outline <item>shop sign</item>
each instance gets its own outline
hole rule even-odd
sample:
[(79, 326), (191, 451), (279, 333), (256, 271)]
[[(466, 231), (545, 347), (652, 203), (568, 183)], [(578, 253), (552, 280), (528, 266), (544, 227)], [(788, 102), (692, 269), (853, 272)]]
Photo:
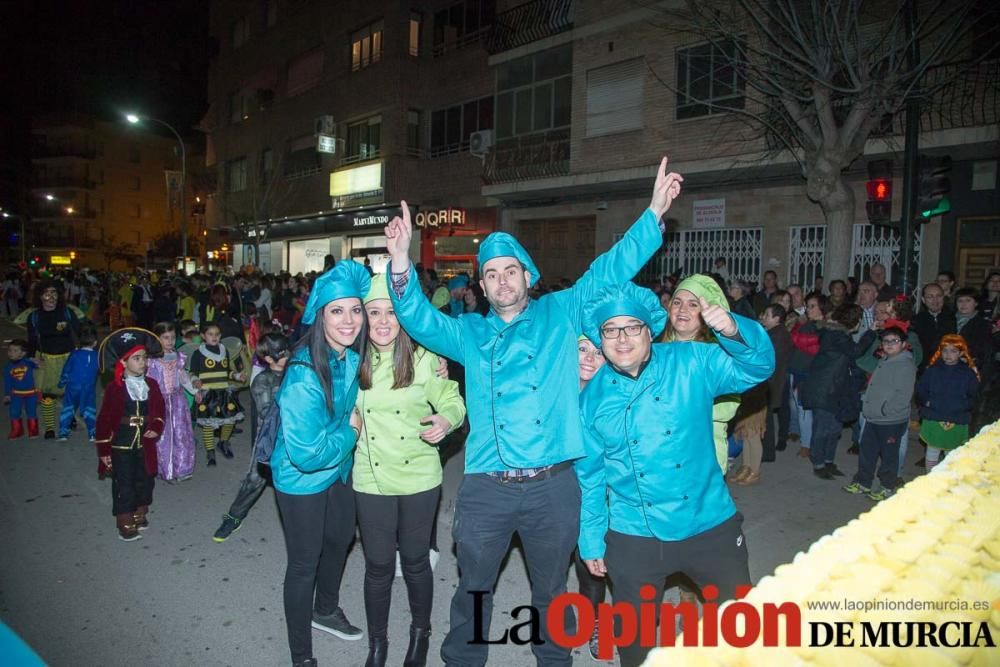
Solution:
[(50, 257), (49, 264), (54, 265), (67, 266), (72, 264), (72, 259), (68, 256), (62, 256), (54, 255)]
[(451, 208), (432, 211), (421, 211), (416, 214), (414, 222), (419, 227), (424, 227), (435, 228), (446, 225), (464, 226), (466, 221), (466, 213), (465, 209)]
[(693, 227), (697, 229), (725, 227), (726, 211), (726, 201), (724, 197), (719, 199), (699, 200), (695, 201), (693, 205)]
[(359, 213), (354, 215), (353, 223), (353, 227), (373, 227), (371, 226), (382, 227), (388, 225), (390, 218), (389, 214), (373, 213)]
[(345, 201), (372, 196), (382, 192), (383, 186), (383, 176), (382, 161), (333, 172), (330, 176), (330, 196), (335, 199), (340, 199)]
[(321, 134), (317, 136), (317, 152), (328, 154), (336, 154), (336, 137), (328, 135)]

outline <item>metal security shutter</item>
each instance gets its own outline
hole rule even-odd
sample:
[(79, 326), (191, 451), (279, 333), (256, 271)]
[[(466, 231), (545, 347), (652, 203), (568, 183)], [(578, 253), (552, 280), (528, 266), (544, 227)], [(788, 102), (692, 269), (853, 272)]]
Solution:
[(591, 70), (587, 73), (586, 128), (586, 137), (592, 137), (612, 134), (642, 128), (642, 104), (645, 68), (642, 57)]

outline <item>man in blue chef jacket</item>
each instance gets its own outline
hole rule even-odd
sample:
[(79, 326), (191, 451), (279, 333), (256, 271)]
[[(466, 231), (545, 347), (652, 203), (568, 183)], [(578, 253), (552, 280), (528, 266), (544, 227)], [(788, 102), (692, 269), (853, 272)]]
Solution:
[(484, 615), (479, 637), (488, 639), (492, 605), (492, 591), (514, 532), (520, 536), (532, 586), (531, 604), (542, 614), (542, 644), (532, 646), (538, 666), (571, 666), (570, 650), (552, 643), (543, 621), (551, 600), (566, 590), (567, 568), (578, 535), (581, 494), (571, 462), (585, 454), (579, 408), (577, 337), (582, 328), (582, 308), (600, 289), (630, 280), (662, 245), (662, 217), (680, 193), (682, 176), (668, 171), (666, 157), (659, 165), (650, 205), (616, 245), (595, 260), (573, 288), (531, 300), (527, 291), (539, 280), (539, 271), (521, 244), (506, 232), (491, 233), (480, 245), (477, 258), (482, 288), (491, 307), (486, 317), (472, 312), (452, 319), (436, 310), (423, 294), (408, 255), (412, 232), (409, 209), (402, 203), (403, 216), (394, 218), (386, 228), (386, 246), (393, 260), (387, 278), (395, 312), (404, 330), (420, 344), (465, 366), (470, 433), (466, 442), (465, 476), (457, 497), (453, 530), (461, 578), (450, 608), (450, 628), (440, 652), (449, 667), (482, 666), (488, 659), (488, 645), (473, 642), (477, 596)]

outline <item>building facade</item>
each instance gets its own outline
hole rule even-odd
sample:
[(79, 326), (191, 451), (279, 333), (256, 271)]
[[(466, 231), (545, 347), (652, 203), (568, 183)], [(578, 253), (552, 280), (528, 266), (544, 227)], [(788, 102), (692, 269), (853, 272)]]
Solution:
[[(233, 233), (235, 265), (256, 260), (267, 271), (320, 269), (326, 253), (341, 258), (371, 256), (377, 268), (385, 259), (380, 230), (405, 198), (423, 227), (413, 257), (444, 272), (472, 269), (477, 240), (495, 228), (515, 233), (533, 255), (546, 282), (577, 278), (596, 254), (608, 248), (647, 205), (656, 164), (664, 153), (685, 176), (685, 196), (674, 206), (664, 249), (644, 272), (644, 278), (709, 270), (716, 258), (726, 257), (732, 275), (757, 283), (763, 270), (774, 269), (782, 282), (811, 283), (826, 272), (827, 227), (820, 207), (809, 201), (797, 163), (771, 155), (765, 136), (750, 137), (739, 119), (690, 100), (708, 95), (714, 100), (740, 97), (739, 77), (711, 59), (711, 47), (690, 34), (666, 29), (655, 8), (606, 0), (483, 0), (346, 3), (218, 0), (212, 4), (211, 30), (220, 47), (210, 73), (209, 164), (219, 175), (220, 188), (210, 205), (210, 223)], [(964, 78), (943, 67), (934, 76), (950, 80), (940, 103), (921, 117), (920, 152), (953, 157), (951, 212), (920, 227), (915, 239), (923, 278), (949, 268), (971, 285), (1000, 260), (997, 182), (998, 63), (994, 59)], [(855, 195), (857, 221), (851, 233), (851, 272), (860, 277), (877, 261), (894, 273), (901, 248), (897, 231), (866, 224), (865, 158), (846, 174)], [(864, 158), (896, 157), (895, 212), (901, 209), (902, 123), (898, 120), (866, 145)]]
[[(113, 123), (82, 116), (64, 115), (34, 120), (32, 130), (32, 179), (27, 208), (30, 224), (26, 237), (29, 258), (45, 265), (122, 269), (159, 263), (171, 264), (171, 258), (162, 256), (169, 247), (172, 255), (180, 252), (162, 238), (179, 232), (181, 224), (181, 160), (176, 139), (164, 137), (124, 122)], [(204, 233), (195, 199), (205, 196), (194, 187), (198, 163), (203, 161), (189, 145), (188, 179), (189, 247)]]
[(208, 165), (218, 173), (218, 190), (208, 204), (209, 226), (228, 231), (235, 265), (257, 263), (263, 270), (299, 272), (321, 269), (326, 253), (340, 259), (369, 257), (377, 270), (386, 261), (382, 228), (406, 199), (422, 229), (413, 257), (447, 273), (471, 269), (477, 241), (495, 228), (496, 210), (482, 193), (482, 158), (472, 154), (470, 143), (478, 131), (492, 128), (494, 82), (483, 43), (496, 13), (493, 0), (346, 3), (218, 1), (211, 4), (210, 31), (220, 46), (209, 73), (210, 108), (204, 122), (208, 137)]

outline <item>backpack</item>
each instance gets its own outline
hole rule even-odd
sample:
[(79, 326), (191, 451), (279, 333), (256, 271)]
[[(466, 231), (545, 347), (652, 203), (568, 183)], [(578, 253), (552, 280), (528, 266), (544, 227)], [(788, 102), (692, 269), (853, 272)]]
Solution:
[[(265, 410), (260, 419), (253, 445), (254, 456), (256, 461), (265, 465), (270, 465), (270, 461), (276, 442), (277, 434), (280, 429), (281, 422), (279, 402), (275, 399)], [(297, 361), (289, 361), (287, 365), (298, 365), (310, 367), (312, 365)]]

